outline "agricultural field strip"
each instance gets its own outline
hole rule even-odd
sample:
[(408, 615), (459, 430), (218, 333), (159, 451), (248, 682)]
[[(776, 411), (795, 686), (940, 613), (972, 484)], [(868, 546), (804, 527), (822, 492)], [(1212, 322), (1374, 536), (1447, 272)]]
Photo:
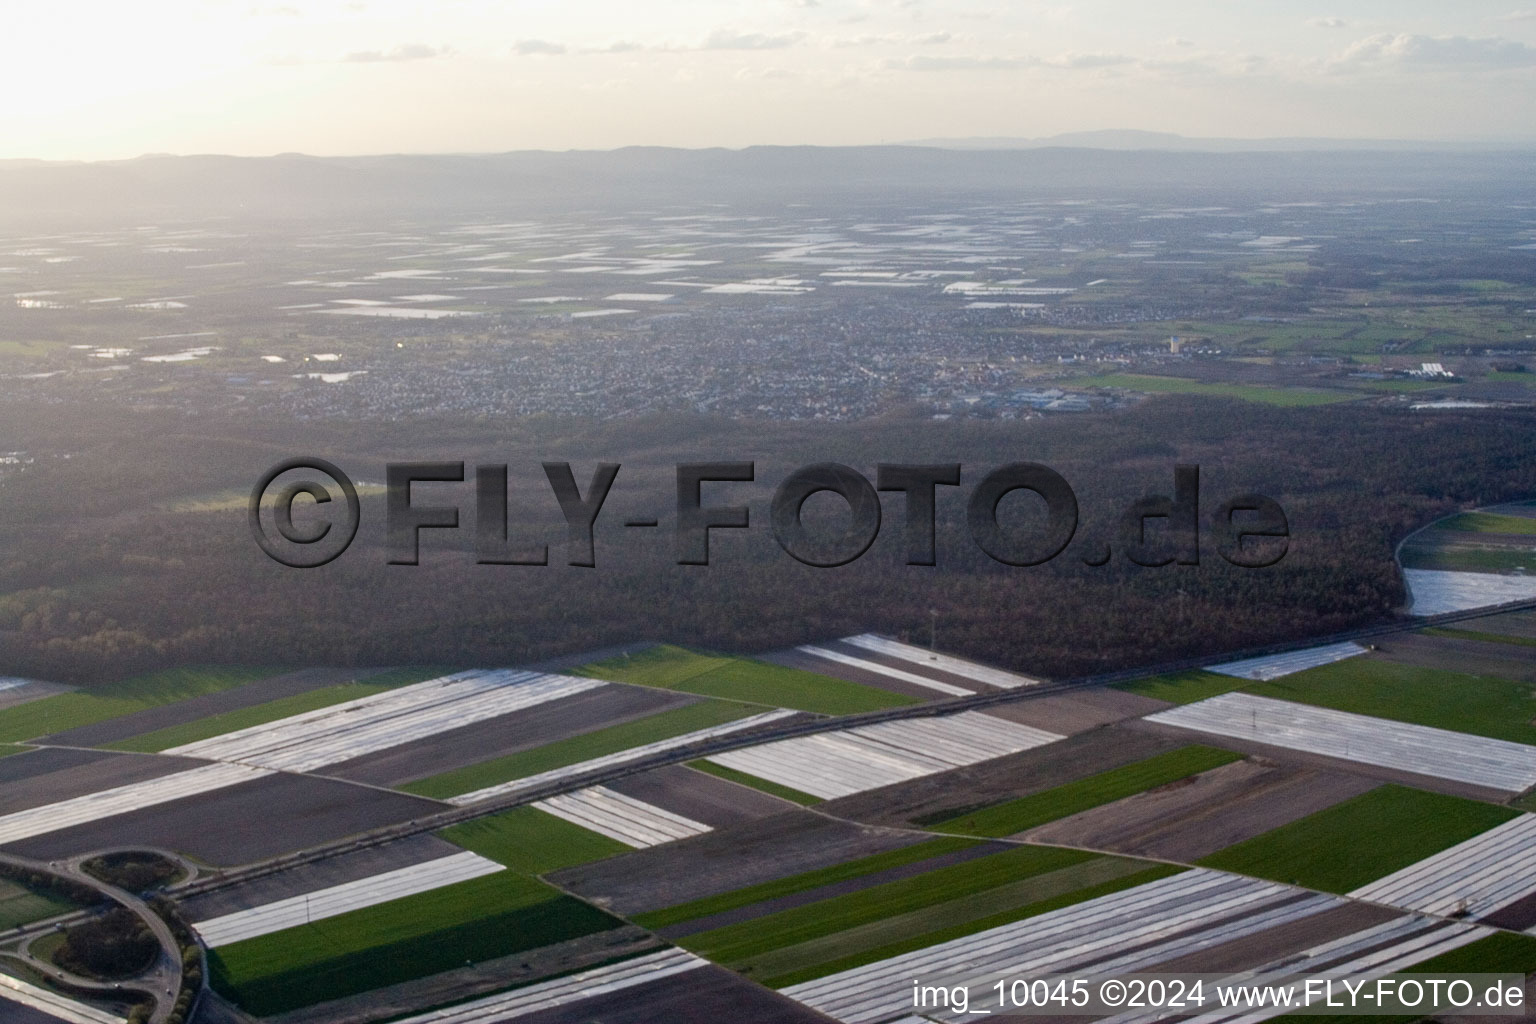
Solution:
[(1536, 598), (1536, 576), (1521, 576), (1445, 570), (1404, 569), (1403, 574), (1412, 598), (1411, 614), (1420, 617), (1492, 606)]
[(843, 638), (842, 642), (878, 653), (923, 665), (1000, 688), (1009, 689), (1039, 684), (1039, 680), (942, 654), (938, 654), (917, 646), (903, 643), (873, 634), (867, 633)]
[(308, 712), (166, 750), (167, 754), (246, 764), (287, 771), (309, 771), (610, 684), (600, 680), (513, 670), (473, 671), (459, 673)]
[(1228, 693), (1146, 716), (1146, 721), (1231, 737), (1512, 792), (1521, 792), (1536, 783), (1536, 747), (1528, 745), (1242, 693)]
[(559, 795), (533, 803), (533, 807), (594, 832), (636, 848), (650, 847), (712, 831), (710, 826), (602, 786), (593, 786), (572, 793)]
[(10, 1000), (72, 1024), (124, 1024), (124, 1019), (7, 975), (0, 974), (0, 1003)]
[(778, 709), (672, 737), (477, 790), (449, 798), (448, 803), (461, 806), (540, 786), (574, 776), (623, 764), (670, 750), (686, 747), (696, 743), (774, 722), (800, 713), (790, 709)]
[(784, 989), (783, 994), (847, 1024), (873, 1024), (898, 1018), (910, 1011), (910, 984), (914, 978), (949, 984), (970, 984), (979, 990), (1000, 978), (1092, 969), (1096, 973), (1131, 972), (1343, 905), (1342, 898), (1306, 892), (1278, 884), (1197, 868), (1182, 873)]
[(941, 717), (885, 722), (843, 731), (809, 735), (713, 755), (707, 760), (826, 799), (844, 796), (1008, 755), (1060, 740), (1062, 736), (969, 710)]
[(930, 689), (951, 696), (974, 696), (975, 691), (868, 660), (844, 654), (814, 645), (803, 645), (795, 649), (800, 653)]
[(8, 843), (236, 785), (272, 774), (269, 770), (243, 765), (214, 764), (81, 796), (50, 804), (0, 816), (0, 844)]
[(431, 1011), (401, 1020), (395, 1024), (488, 1024), (515, 1019), (549, 1009), (583, 1001), (708, 966), (709, 962), (675, 947), (655, 953), (475, 1000), (447, 1008)]
[(1219, 674), (1258, 681), (1267, 681), (1366, 653), (1366, 648), (1350, 641), (1320, 647), (1209, 666), (1204, 670)]
[[(1399, 971), (1487, 936), (1490, 930), (1463, 923), (1440, 921), (1415, 915), (1384, 922), (1230, 976), (1222, 984), (1272, 984), (1283, 978), (1309, 974), (1375, 977)], [(1251, 1024), (1280, 1015), (1282, 1010), (1258, 1009), (1246, 1012), (1216, 1011), (1189, 1017), (1187, 1024)], [(1101, 1020), (1098, 1024), (1152, 1024), (1167, 1017), (1166, 1010), (1118, 1014)]]
[(197, 922), (191, 924), (209, 948), (222, 946), (443, 887), (504, 870), (504, 865), (469, 851), (432, 860)]
[(1536, 891), (1536, 815), (1526, 814), (1350, 892), (1351, 897), (1400, 908), (1447, 916), (1464, 909), (1474, 917), (1485, 916)]

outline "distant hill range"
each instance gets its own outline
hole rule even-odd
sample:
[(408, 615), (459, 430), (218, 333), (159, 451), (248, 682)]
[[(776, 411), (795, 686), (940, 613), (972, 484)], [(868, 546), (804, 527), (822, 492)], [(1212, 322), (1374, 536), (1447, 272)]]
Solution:
[(1110, 146), (1114, 140), (1160, 140), (1180, 137), (1118, 132), (1065, 136), (1029, 144), (986, 146), (987, 139), (948, 144), (852, 147), (754, 147), (738, 150), (635, 147), (606, 151), (523, 151), (493, 154), (389, 155), (359, 157), (158, 155), (106, 162), (0, 161), (0, 223), (134, 221), (150, 218), (222, 216), (272, 220), (334, 216), (509, 216), (611, 209), (696, 209), (702, 204), (781, 209), (788, 204), (890, 204), (893, 208), (931, 207), (934, 202), (1056, 198), (1144, 197), (1160, 194), (1199, 204), (1227, 201), (1308, 201), (1335, 195), (1456, 195), (1471, 189), (1527, 195), (1531, 154), (1517, 151), (1405, 150), (1352, 145), (1313, 151), (1294, 139), (1291, 147), (1217, 152), (1199, 151), (1200, 140), (1184, 140), (1186, 146)]
[(910, 141), (907, 145), (958, 150), (1010, 150), (1052, 148), (1223, 153), (1331, 151), (1441, 152), (1536, 151), (1536, 139), (1523, 142), (1350, 139), (1305, 137), (1241, 138), (1212, 138), (1190, 137), (1172, 133), (1114, 129), (1067, 133), (1037, 138), (997, 137), (935, 138)]

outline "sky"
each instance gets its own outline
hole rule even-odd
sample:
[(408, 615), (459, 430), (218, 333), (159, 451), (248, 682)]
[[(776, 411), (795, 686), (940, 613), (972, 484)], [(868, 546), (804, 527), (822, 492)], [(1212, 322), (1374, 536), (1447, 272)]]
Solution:
[(142, 0), (138, 3), (13, 0), (0, 44), (0, 158), (119, 159), (154, 152), (254, 155), (603, 149), (625, 146), (853, 145), (978, 136), (1035, 138), (1074, 131), (1129, 129), (1239, 138), (1306, 137), (1529, 142), (1536, 139), (1536, 0), (1339, 0), (941, 0)]

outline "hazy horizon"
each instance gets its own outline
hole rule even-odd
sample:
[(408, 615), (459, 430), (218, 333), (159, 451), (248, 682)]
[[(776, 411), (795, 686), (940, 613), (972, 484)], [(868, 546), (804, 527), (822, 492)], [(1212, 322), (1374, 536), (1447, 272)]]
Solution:
[(1141, 130), (1204, 138), (1290, 138), (1526, 144), (1536, 119), (1536, 9), (1487, 0), (1447, 8), (1427, 1), (1234, 5), (1202, 0), (1150, 7), (1119, 1), (931, 4), (922, 0), (788, 0), (710, 5), (682, 0), (644, 5), (313, 0), (218, 4), (163, 0), (146, 9), (33, 5), (16, 12), (0, 49), (14, 102), (0, 110), (0, 159), (103, 160), (153, 153), (346, 155), (612, 149), (635, 145), (701, 148), (765, 145), (861, 145), (964, 138), (1040, 138), (1078, 131)]

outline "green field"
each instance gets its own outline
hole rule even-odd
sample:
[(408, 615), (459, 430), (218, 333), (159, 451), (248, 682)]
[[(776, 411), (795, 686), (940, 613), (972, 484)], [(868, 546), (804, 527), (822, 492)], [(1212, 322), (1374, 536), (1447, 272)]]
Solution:
[(1156, 393), (1191, 394), (1232, 398), (1285, 407), (1301, 407), (1355, 400), (1361, 396), (1348, 392), (1298, 388), (1286, 388), (1218, 382), (1206, 382), (1185, 378), (1125, 373), (1111, 373), (1103, 375), (1079, 378), (1061, 382), (1065, 387), (1113, 387)]
[(168, 670), (135, 677), (94, 690), (71, 692), (33, 701), (0, 711), (0, 742), (12, 742), (30, 739), (123, 716), (134, 712), (232, 688), (283, 671), (279, 668), (223, 667), (195, 667)]
[(1241, 759), (1240, 754), (1192, 744), (1035, 794), (932, 823), (923, 822), (924, 826), (940, 832), (957, 832), (977, 836), (998, 837), (1011, 835), (1039, 825), (1195, 775)]
[(535, 875), (597, 860), (631, 850), (628, 846), (529, 806), (521, 806), (499, 814), (452, 826), (437, 833), (443, 839), (526, 874)]
[(1075, 864), (873, 920), (831, 934), (786, 945), (756, 955), (737, 967), (744, 973), (779, 985), (806, 972), (819, 973), (828, 961), (839, 962), (902, 943), (915, 935), (929, 935), (954, 929), (974, 929), (975, 923), (1037, 904), (1043, 900), (1076, 893), (1088, 887), (1113, 883), (1128, 876), (1141, 874), (1146, 863), (1126, 858), (1095, 857)]
[(258, 1016), (266, 1016), (522, 951), (620, 926), (618, 919), (510, 870), (214, 949), (209, 954), (211, 981), (216, 990)]
[(1432, 529), (1459, 532), (1504, 534), (1528, 536), (1536, 536), (1536, 519), (1517, 516), (1496, 514), (1484, 512), (1467, 512), (1435, 524)]
[(1427, 667), (1394, 663), (1365, 656), (1351, 658), (1264, 683), (1251, 683), (1243, 688), (1249, 693), (1518, 742), (1536, 744), (1536, 728), (1529, 723), (1536, 714), (1536, 694), (1529, 685), (1489, 676), (1476, 676)]
[(690, 767), (708, 774), (776, 796), (804, 806), (811, 806), (823, 802), (821, 798), (784, 785), (776, 783), (706, 760), (689, 762)]
[(979, 840), (956, 838), (932, 840), (729, 892), (634, 916), (635, 922), (647, 928), (657, 929), (846, 880), (929, 859), (946, 853), (979, 845)]
[(0, 879), (0, 929), (7, 930), (69, 912), (79, 908), (76, 904), (56, 896), (37, 892), (13, 880)]
[(749, 705), (719, 701), (707, 700), (637, 720), (603, 728), (531, 749), (418, 780), (397, 788), (417, 795), (442, 799), (665, 739), (747, 717), (760, 710)]
[(589, 664), (574, 670), (578, 674), (614, 681), (831, 715), (842, 715), (918, 703), (919, 699), (797, 669), (744, 658), (711, 655), (671, 645), (659, 645), (632, 655)]
[(1201, 865), (1343, 894), (1512, 819), (1518, 813), (1508, 808), (1386, 784), (1354, 798), (1218, 852), (1200, 861)]
[(105, 746), (109, 749), (139, 752), (156, 752), (371, 695), (443, 675), (453, 670), (435, 669), (405, 669), (385, 672), (356, 681), (318, 688), (314, 690), (139, 735)]
[(1201, 670), (1191, 670), (1182, 672), (1156, 676), (1120, 685), (1118, 689), (1155, 699), (1177, 704), (1191, 703), (1242, 688), (1251, 681), (1245, 679)]
[(838, 933), (862, 925), (989, 890), (1087, 861), (1095, 856), (1084, 852), (1046, 847), (1021, 846), (959, 864), (830, 898), (763, 917), (687, 936), (679, 943), (715, 961), (744, 970), (762, 953)]
[(1002, 904), (986, 915), (926, 932), (911, 933), (889, 942), (852, 951), (782, 974), (763, 976), (760, 980), (771, 987), (781, 988), (851, 969), (1052, 911), (1177, 874), (1184, 869), (1170, 865), (1145, 866), (1145, 862), (1129, 861), (1123, 858), (1100, 857), (1052, 874), (1064, 883), (1075, 872), (1089, 873), (1106, 863), (1138, 867), (1134, 871), (1068, 891), (1040, 892), (1041, 898), (1012, 905)]

